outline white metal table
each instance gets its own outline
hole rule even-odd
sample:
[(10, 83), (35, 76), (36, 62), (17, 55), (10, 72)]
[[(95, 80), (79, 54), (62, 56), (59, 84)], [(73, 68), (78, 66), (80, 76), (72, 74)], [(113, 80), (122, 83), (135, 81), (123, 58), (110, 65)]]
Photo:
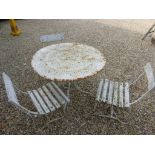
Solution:
[[(70, 82), (72, 82), (76, 81), (80, 79), (84, 79), (86, 78), (94, 75), (101, 70), (102, 70), (105, 65), (105, 59), (99, 50), (95, 49), (94, 47), (81, 44), (77, 43), (59, 43), (61, 44), (56, 44), (45, 47), (36, 52), (32, 59), (31, 63), (34, 70), (41, 76), (47, 79), (58, 81), (64, 81), (68, 82), (68, 96), (69, 94), (70, 86)], [(76, 88), (80, 88), (77, 85)]]

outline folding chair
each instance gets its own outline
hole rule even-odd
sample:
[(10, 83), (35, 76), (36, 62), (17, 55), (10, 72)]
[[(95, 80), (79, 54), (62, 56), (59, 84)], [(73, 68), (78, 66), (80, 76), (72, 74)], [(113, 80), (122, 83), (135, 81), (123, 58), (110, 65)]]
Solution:
[(53, 34), (40, 36), (40, 43), (41, 41), (43, 45), (43, 47), (45, 42), (58, 41), (62, 41), (64, 38), (64, 34), (62, 33), (56, 33), (58, 34)]
[(4, 82), (9, 103), (17, 108), (23, 112), (30, 116), (34, 116), (36, 117), (40, 115), (46, 115), (49, 113), (53, 112), (61, 107), (64, 107), (64, 112), (66, 109), (66, 107), (70, 100), (58, 86), (53, 82), (48, 83), (37, 89), (27, 91), (26, 93), (20, 92), (22, 93), (28, 97), (29, 97), (32, 102), (32, 103), (36, 109), (36, 111), (32, 111), (26, 108), (20, 104), (18, 99), (16, 95), (16, 90), (12, 82), (9, 76), (5, 73), (2, 74), (2, 75)]
[[(115, 106), (119, 108), (128, 108), (133, 104), (138, 102), (143, 98), (152, 90), (155, 88), (155, 79), (154, 75), (153, 70), (150, 63), (148, 63), (144, 66), (144, 70), (142, 74), (140, 74), (136, 80), (130, 84), (128, 82), (122, 83), (124, 82), (116, 82), (106, 79), (102, 79), (99, 84), (96, 96), (96, 101), (97, 101), (94, 108), (95, 109), (98, 103), (99, 102), (106, 103), (110, 105), (111, 107), (111, 114), (102, 116), (107, 117), (119, 120), (114, 110), (113, 106)], [(131, 101), (130, 96), (130, 86), (135, 84), (142, 76), (145, 76), (145, 73), (148, 81), (148, 90), (144, 93), (137, 99), (133, 101)]]

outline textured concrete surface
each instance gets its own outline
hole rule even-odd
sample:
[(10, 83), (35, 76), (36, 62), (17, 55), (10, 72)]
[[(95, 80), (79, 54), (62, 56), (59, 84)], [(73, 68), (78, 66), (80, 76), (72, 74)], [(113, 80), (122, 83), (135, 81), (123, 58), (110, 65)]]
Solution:
[[(103, 71), (92, 77), (82, 81), (78, 81), (78, 83), (84, 90), (88, 90), (95, 96), (98, 83), (101, 77), (119, 81), (134, 80), (143, 70), (143, 66), (149, 61), (155, 69), (155, 46), (151, 45), (150, 38), (148, 38), (144, 41), (141, 41), (142, 36), (153, 23), (153, 20), (18, 20), (17, 23), (19, 28), (21, 28), (23, 32), (19, 37), (14, 37), (10, 35), (10, 29), (8, 21), (0, 21), (0, 74), (4, 71), (11, 76), (12, 79), (20, 89), (25, 91), (36, 88), (47, 82), (47, 81), (34, 72), (31, 66), (31, 59), (35, 52), (43, 46), (39, 41), (39, 37), (42, 35), (57, 33), (64, 33), (65, 40), (48, 43), (45, 43), (44, 46), (62, 42), (76, 42), (93, 46), (102, 52), (106, 59), (106, 64)], [(7, 104), (7, 100), (2, 79), (0, 76), (0, 133), (3, 134), (155, 134), (155, 93), (153, 92), (140, 102), (132, 106), (130, 111), (126, 110), (123, 118), (123, 113), (121, 110), (117, 110), (118, 116), (125, 121), (129, 123), (125, 124), (120, 124), (119, 122), (105, 118), (91, 116), (86, 118), (86, 114), (91, 112), (95, 102), (94, 98), (75, 90), (72, 91), (71, 96), (72, 101), (64, 118), (45, 126), (45, 125), (49, 118), (52, 119), (62, 115), (61, 109), (52, 114), (50, 114), (48, 118), (44, 117), (32, 119)], [(143, 81), (130, 91), (134, 92), (132, 97), (139, 94), (141, 89), (146, 85)], [(21, 103), (30, 109), (33, 108), (31, 104), (27, 98), (23, 96), (19, 96)], [(104, 104), (99, 104), (96, 111), (105, 113), (109, 112), (109, 108)]]

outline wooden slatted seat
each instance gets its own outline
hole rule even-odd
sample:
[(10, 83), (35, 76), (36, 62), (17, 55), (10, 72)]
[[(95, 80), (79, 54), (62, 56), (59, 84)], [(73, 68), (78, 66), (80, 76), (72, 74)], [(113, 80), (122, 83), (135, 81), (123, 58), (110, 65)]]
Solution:
[(35, 90), (31, 90), (27, 92), (27, 94), (30, 98), (33, 104), (37, 111), (35, 112), (31, 111), (27, 109), (21, 105), (20, 104), (17, 98), (15, 89), (12, 82), (10, 78), (7, 74), (3, 73), (3, 78), (7, 94), (9, 103), (13, 104), (15, 106), (24, 112), (30, 115), (36, 115), (34, 116), (47, 114), (54, 111), (59, 108), (63, 106), (66, 107), (66, 106), (70, 101), (70, 100), (58, 86), (54, 82), (48, 83), (47, 84), (42, 86), (42, 87)]
[(107, 79), (102, 79), (99, 85), (98, 92), (96, 98), (97, 101), (102, 102), (107, 102), (107, 103), (115, 106), (124, 107), (128, 107), (130, 106), (129, 101), (129, 84), (127, 83), (120, 83), (111, 81)]
[[(95, 107), (97, 106), (96, 104), (99, 102), (106, 103), (110, 105), (111, 105), (111, 118), (114, 118), (113, 106), (116, 106), (122, 108), (129, 108), (132, 104), (137, 102), (139, 101), (147, 94), (152, 90), (155, 88), (155, 79), (152, 67), (150, 63), (148, 63), (144, 66), (144, 70), (142, 74), (140, 74), (138, 78), (130, 84), (127, 82), (124, 83), (120, 82), (116, 82), (111, 80), (105, 79), (101, 79), (101, 80), (98, 87), (96, 97), (97, 102), (96, 102)], [(130, 94), (130, 86), (135, 84), (142, 76), (143, 76), (146, 75), (147, 79), (148, 86), (148, 90), (144, 93), (137, 99), (135, 101), (131, 101)]]

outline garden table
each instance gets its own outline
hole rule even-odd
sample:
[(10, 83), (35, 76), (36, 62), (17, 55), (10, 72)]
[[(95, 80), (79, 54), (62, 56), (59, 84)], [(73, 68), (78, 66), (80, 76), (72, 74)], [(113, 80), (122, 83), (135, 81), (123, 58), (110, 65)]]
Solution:
[[(31, 63), (34, 70), (41, 76), (47, 79), (58, 81), (64, 81), (68, 82), (68, 97), (69, 95), (71, 82), (72, 82), (92, 76), (99, 72), (101, 70), (102, 70), (105, 65), (105, 59), (99, 50), (95, 49), (94, 47), (81, 44), (77, 43), (61, 43), (59, 44), (54, 44), (43, 48), (36, 52), (32, 59)], [(78, 90), (79, 86), (75, 85)]]

